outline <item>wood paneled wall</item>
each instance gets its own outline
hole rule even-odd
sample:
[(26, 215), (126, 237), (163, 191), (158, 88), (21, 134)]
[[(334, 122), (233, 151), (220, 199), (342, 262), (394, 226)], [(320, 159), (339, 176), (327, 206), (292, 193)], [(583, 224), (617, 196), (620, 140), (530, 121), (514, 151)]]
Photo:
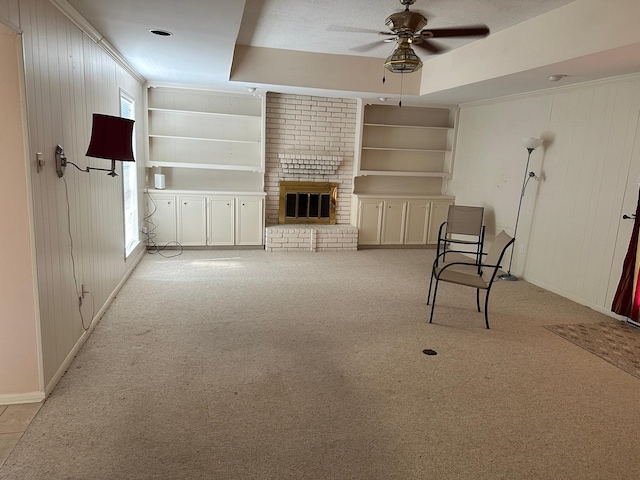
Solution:
[[(128, 259), (124, 258), (122, 179), (94, 171), (86, 174), (68, 165), (63, 180), (56, 175), (54, 153), (57, 144), (63, 145), (68, 160), (82, 166), (109, 167), (109, 161), (89, 158), (84, 155), (90, 138), (92, 113), (119, 114), (119, 94), (121, 87), (134, 97), (136, 104), (136, 139), (139, 185), (144, 187), (143, 86), (47, 0), (18, 0), (20, 24), (23, 34), (28, 122), (32, 179), (33, 207), (44, 379), (45, 389), (49, 391), (63, 372), (85, 335), (78, 306), (78, 297), (83, 286), (92, 294), (86, 295), (82, 309), (86, 327), (93, 317), (99, 316), (143, 250), (142, 244)], [(36, 153), (41, 153), (46, 166), (39, 173), (35, 167)]]
[(19, 0), (0, 0), (0, 23), (4, 24), (12, 29), (17, 31), (20, 29), (19, 10)]
[(485, 205), (488, 229), (493, 234), (503, 229), (512, 235), (528, 153), (521, 143), (521, 136), (544, 137), (544, 145), (533, 152), (529, 170), (536, 172), (541, 180), (529, 182), (523, 201), (515, 248), (512, 272), (538, 285), (608, 314), (621, 271), (622, 263), (630, 238), (632, 222), (621, 218), (623, 213), (634, 213), (638, 195), (638, 176), (640, 172), (640, 131), (638, 121), (640, 109), (640, 78), (621, 78), (522, 97), (498, 100), (490, 103), (462, 106), (455, 169), (448, 193), (456, 195), (456, 203)]

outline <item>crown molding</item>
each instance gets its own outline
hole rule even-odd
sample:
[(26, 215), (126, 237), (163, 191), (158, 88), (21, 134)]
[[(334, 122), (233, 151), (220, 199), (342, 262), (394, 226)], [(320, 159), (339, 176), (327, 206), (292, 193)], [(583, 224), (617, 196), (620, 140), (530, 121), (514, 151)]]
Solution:
[(74, 7), (69, 4), (67, 0), (48, 0), (60, 11), (75, 25), (93, 41), (115, 61), (138, 81), (142, 86), (148, 81), (140, 73), (136, 71), (130, 63), (103, 37), (101, 33), (92, 26)]

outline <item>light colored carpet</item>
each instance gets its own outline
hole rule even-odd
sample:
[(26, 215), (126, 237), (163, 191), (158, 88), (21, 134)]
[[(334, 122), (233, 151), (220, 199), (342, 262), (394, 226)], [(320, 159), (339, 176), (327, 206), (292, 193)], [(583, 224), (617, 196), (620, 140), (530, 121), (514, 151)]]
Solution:
[[(266, 253), (262, 251), (188, 251), (172, 260), (147, 255), (124, 287), (0, 471), (0, 479), (475, 479), (636, 479), (640, 468), (637, 446), (640, 418), (637, 413), (640, 385), (637, 379), (546, 330), (543, 325), (606, 321), (607, 317), (522, 281), (496, 283), (490, 304), (491, 331), (484, 328), (483, 315), (475, 311), (475, 291), (454, 285), (440, 285), (433, 325), (428, 323), (429, 306), (425, 304), (432, 250), (368, 250), (342, 253)], [(429, 347), (438, 355), (422, 354)]]
[(610, 320), (605, 322), (595, 323), (559, 325), (545, 326), (549, 330), (636, 377), (640, 378), (640, 329), (614, 320)]

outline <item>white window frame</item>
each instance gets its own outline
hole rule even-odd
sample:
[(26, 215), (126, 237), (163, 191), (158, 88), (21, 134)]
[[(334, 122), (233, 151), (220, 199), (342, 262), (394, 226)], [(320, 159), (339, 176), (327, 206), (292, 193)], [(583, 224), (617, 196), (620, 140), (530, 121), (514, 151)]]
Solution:
[[(123, 227), (125, 254), (125, 260), (133, 252), (140, 242), (140, 238), (138, 224), (139, 214), (138, 209), (137, 166), (135, 162), (122, 162), (123, 207), (123, 217), (124, 223)], [(121, 88), (119, 94), (119, 109), (121, 117), (135, 120), (135, 100), (133, 96)], [(135, 130), (135, 125), (132, 139), (134, 152), (136, 151)], [(123, 102), (129, 103), (128, 113), (123, 107)]]

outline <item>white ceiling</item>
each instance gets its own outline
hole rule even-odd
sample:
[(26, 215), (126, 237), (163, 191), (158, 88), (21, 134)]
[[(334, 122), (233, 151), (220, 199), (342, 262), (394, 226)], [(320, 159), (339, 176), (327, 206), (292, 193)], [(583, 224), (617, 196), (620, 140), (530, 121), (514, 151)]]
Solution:
[[(375, 76), (377, 83), (383, 72), (382, 61), (392, 51), (392, 44), (383, 44), (364, 53), (353, 49), (381, 39), (375, 32), (387, 29), (384, 22), (388, 15), (403, 8), (397, 0), (114, 0), (67, 0), (150, 84), (176, 84), (227, 90), (244, 90), (248, 85), (263, 90), (334, 96), (366, 97), (387, 95), (380, 84), (380, 95), (370, 89), (360, 92), (348, 85), (317, 88), (317, 71), (309, 69), (308, 84), (303, 76), (291, 85), (265, 83), (247, 73), (241, 82), (230, 81), (236, 45), (269, 49), (337, 55), (342, 57), (309, 56), (329, 60), (319, 68), (331, 74), (332, 58), (352, 59), (354, 74), (362, 72), (357, 57), (374, 57), (381, 60), (368, 63), (376, 67), (366, 75)], [(434, 28), (484, 23), (489, 26), (493, 35), (504, 30), (522, 28), (519, 24), (571, 3), (572, 0), (418, 0), (412, 8), (429, 18), (429, 26)], [(545, 79), (549, 73), (563, 73), (564, 62), (550, 65), (450, 88), (445, 88), (420, 96), (412, 96), (413, 103), (461, 103), (556, 86)], [(603, 67), (606, 62), (596, 62), (578, 78), (563, 79), (564, 83), (588, 80), (640, 70), (637, 60), (617, 59), (614, 66)], [(491, 36), (487, 39), (451, 39), (439, 41), (450, 51), (439, 56), (453, 56), (458, 48), (470, 42), (486, 42)], [(170, 37), (159, 37), (148, 32), (155, 28), (167, 30), (175, 34)], [(426, 55), (420, 49), (419, 54), (426, 66), (435, 57)], [(365, 30), (361, 32), (335, 31), (336, 27)]]

